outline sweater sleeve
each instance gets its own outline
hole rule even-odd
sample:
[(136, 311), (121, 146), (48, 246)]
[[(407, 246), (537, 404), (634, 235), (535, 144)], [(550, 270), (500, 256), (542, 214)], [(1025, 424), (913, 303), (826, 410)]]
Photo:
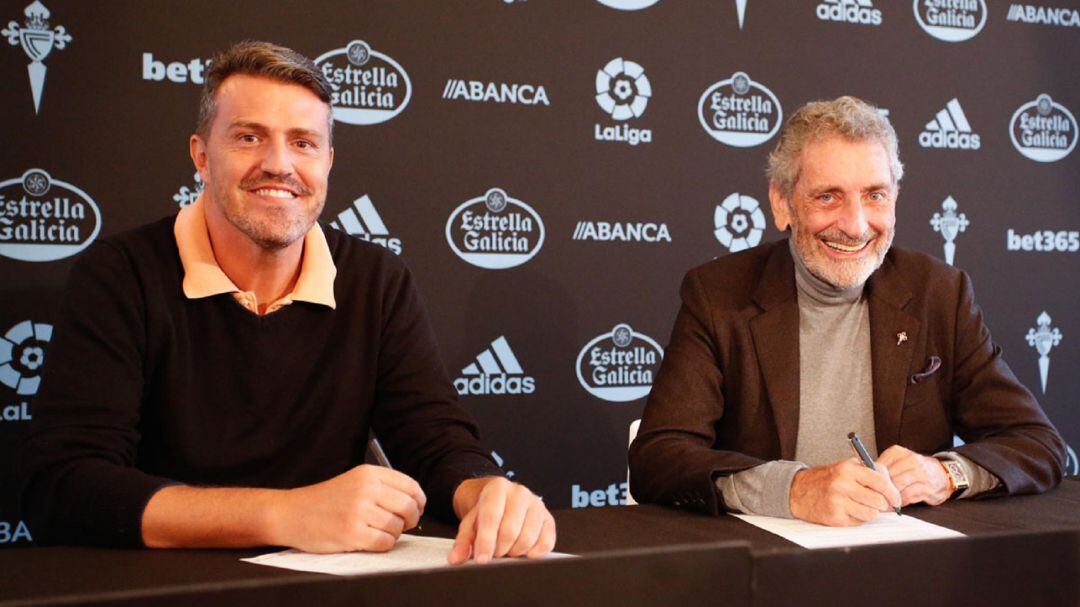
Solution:
[(146, 331), (143, 298), (137, 278), (125, 253), (106, 241), (98, 241), (78, 259), (71, 270), (60, 313), (47, 354), (42, 388), (35, 402), (34, 417), (22, 451), (21, 506), (36, 539), (42, 543), (89, 544), (112, 546), (142, 546), (141, 515), (152, 494), (171, 481), (143, 473), (134, 467), (138, 445)]
[(375, 408), (371, 425), (386, 450), (393, 465), (419, 482), (428, 497), (427, 511), (445, 520), (454, 520), (452, 505), (453, 492), (462, 481), (470, 478), (504, 475), (481, 444), (477, 426), (472, 418), (457, 402), (457, 396), (440, 358), (432, 326), (410, 271), (396, 259), (387, 261), (382, 306), (383, 325), (379, 348)]

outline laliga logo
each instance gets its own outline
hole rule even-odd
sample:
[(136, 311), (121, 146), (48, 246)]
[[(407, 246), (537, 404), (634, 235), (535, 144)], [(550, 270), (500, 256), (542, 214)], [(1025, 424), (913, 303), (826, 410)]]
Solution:
[(945, 259), (949, 265), (953, 265), (956, 246), (954, 241), (958, 233), (964, 232), (970, 223), (964, 213), (956, 213), (958, 206), (954, 199), (950, 195), (942, 203), (943, 214), (935, 212), (930, 221), (934, 231), (941, 233), (945, 240), (944, 247)]
[[(601, 109), (610, 115), (614, 120), (623, 121), (642, 116), (652, 95), (651, 85), (640, 64), (619, 57), (612, 60), (596, 73), (596, 100)], [(607, 125), (595, 124), (594, 137), (596, 141), (621, 141), (634, 146), (652, 141), (652, 130), (645, 128), (634, 128), (624, 123), (619, 125)]]
[(46, 76), (47, 68), (42, 62), (54, 48), (62, 51), (72, 39), (63, 26), (57, 26), (52, 30), (49, 23), (50, 11), (40, 2), (36, 0), (23, 10), (26, 17), (25, 26), (21, 28), (15, 21), (9, 21), (7, 28), (0, 31), (7, 39), (10, 45), (20, 45), (31, 61), (27, 66), (35, 112), (38, 113)]
[(596, 79), (597, 101), (601, 108), (617, 121), (640, 117), (644, 112), (651, 96), (651, 86), (642, 66), (632, 61), (626, 61), (621, 58), (615, 58), (597, 72)]
[(1080, 460), (1078, 460), (1077, 454), (1071, 446), (1066, 445), (1067, 451), (1067, 456), (1065, 468), (1065, 475), (1075, 476), (1080, 475)]
[(915, 18), (921, 28), (933, 37), (946, 42), (961, 42), (972, 38), (980, 32), (986, 23), (987, 15), (987, 8), (984, 0), (914, 0), (913, 7)]
[(660, 1), (658, 0), (597, 0), (602, 4), (611, 8), (628, 11), (639, 10), (650, 7)]
[(715, 238), (732, 253), (754, 247), (760, 243), (766, 224), (766, 220), (758, 202), (754, 198), (736, 193), (732, 193), (721, 204), (716, 206), (714, 214)]
[(1037, 318), (1037, 329), (1030, 328), (1025, 338), (1031, 347), (1035, 347), (1039, 355), (1039, 365), (1042, 391), (1045, 395), (1050, 360), (1049, 354), (1052, 347), (1059, 345), (1062, 339), (1062, 334), (1058, 328), (1050, 329), (1051, 318), (1044, 310)]
[(736, 147), (752, 147), (766, 142), (776, 134), (782, 121), (782, 111), (779, 101), (769, 89), (753, 81), (745, 72), (737, 72), (729, 79), (715, 83), (704, 92), (698, 103), (698, 117), (702, 126), (709, 135), (721, 143)]
[(502, 189), (492, 188), (484, 196), (471, 199), (458, 206), (449, 216), (445, 231), (447, 242), (455, 254), (470, 264), (487, 269), (505, 269), (522, 265), (534, 257), (543, 245), (545, 234), (544, 225), (538, 213), (522, 201), (512, 198)]
[[(0, 255), (22, 261), (43, 262), (66, 258), (84, 249), (97, 237), (101, 227), (101, 216), (97, 205), (85, 192), (71, 184), (53, 179), (45, 170), (29, 169), (22, 177), (0, 182)], [(50, 200), (45, 197), (51, 190), (53, 194)]]
[(354, 125), (372, 125), (388, 121), (402, 112), (410, 101), (412, 92), (411, 82), (403, 67), (389, 56), (374, 50), (365, 42), (356, 40), (349, 43), (347, 47), (330, 51), (316, 58), (315, 63), (331, 86), (331, 98), (334, 120)]
[(196, 171), (194, 178), (195, 185), (190, 188), (187, 186), (181, 186), (178, 192), (173, 195), (173, 200), (181, 208), (188, 206), (196, 201), (206, 187), (201, 178), (200, 174)]
[(1025, 157), (1040, 162), (1054, 162), (1067, 156), (1076, 147), (1078, 123), (1072, 113), (1062, 105), (1053, 101), (1048, 94), (1040, 94), (1035, 101), (1024, 104), (1015, 112), (1010, 121), (1010, 138), (1015, 148)]
[(663, 351), (659, 344), (647, 335), (633, 331), (629, 324), (617, 324), (610, 333), (601, 334), (586, 344), (580, 352), (575, 363), (577, 377), (582, 387), (592, 395), (611, 402), (628, 402), (646, 396), (651, 390), (653, 378), (663, 356)]
[(51, 339), (53, 326), (42, 323), (34, 323), (27, 320), (14, 325), (0, 340), (0, 383), (14, 390), (20, 395), (33, 395), (37, 393), (41, 380), (40, 371), (45, 361), (45, 346)]

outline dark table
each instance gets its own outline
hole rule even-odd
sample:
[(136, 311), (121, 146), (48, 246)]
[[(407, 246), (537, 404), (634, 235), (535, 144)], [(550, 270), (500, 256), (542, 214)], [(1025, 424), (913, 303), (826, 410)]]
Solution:
[[(810, 551), (732, 517), (710, 517), (653, 506), (640, 506), (556, 511), (560, 551), (584, 555), (580, 558), (354, 577), (336, 577), (253, 565), (237, 560), (269, 551), (119, 550), (61, 547), (0, 550), (0, 607), (19, 605), (296, 605), (327, 607), (334, 605), (689, 605), (944, 605), (1047, 605), (1080, 606), (1080, 479), (1073, 478), (1045, 495), (950, 503), (937, 507), (909, 507), (904, 513), (966, 533), (966, 538)], [(455, 529), (435, 521), (424, 521), (424, 534), (451, 537)]]

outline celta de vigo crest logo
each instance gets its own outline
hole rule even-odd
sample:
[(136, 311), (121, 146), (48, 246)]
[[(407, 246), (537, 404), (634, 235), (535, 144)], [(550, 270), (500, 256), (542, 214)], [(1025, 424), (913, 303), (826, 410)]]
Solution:
[(1036, 99), (1023, 105), (1015, 112), (1010, 121), (1010, 138), (1015, 148), (1025, 157), (1040, 162), (1053, 162), (1064, 158), (1076, 147), (1078, 126), (1077, 120), (1067, 108), (1056, 102), (1047, 94), (1040, 94)]
[(26, 320), (12, 326), (0, 340), (0, 383), (14, 390), (19, 395), (27, 396), (36, 394), (40, 385), (42, 368), (45, 361), (45, 349), (52, 336), (53, 326)]
[(621, 10), (632, 11), (644, 9), (656, 4), (660, 1), (658, 0), (597, 0), (602, 4), (609, 7)]
[(181, 186), (177, 193), (173, 194), (172, 198), (179, 207), (183, 208), (195, 202), (205, 189), (205, 185), (199, 173), (195, 172), (193, 177), (194, 185), (190, 187), (188, 186)]
[(736, 147), (752, 147), (766, 142), (776, 134), (782, 121), (782, 110), (778, 99), (768, 88), (754, 81), (744, 72), (736, 72), (731, 78), (715, 83), (703, 93), (698, 103), (698, 118), (702, 126), (709, 135), (721, 143)]
[(331, 100), (334, 120), (353, 125), (372, 125), (388, 121), (402, 112), (409, 103), (412, 93), (412, 86), (408, 75), (402, 66), (391, 57), (373, 49), (364, 41), (354, 40), (345, 47), (329, 51), (316, 58), (315, 63), (331, 86)]
[(503, 189), (491, 188), (485, 195), (468, 200), (457, 207), (449, 216), (445, 231), (448, 244), (455, 254), (470, 264), (487, 269), (506, 269), (524, 264), (538, 253), (544, 242), (545, 229), (539, 214), (523, 201), (510, 197)]
[(22, 28), (13, 20), (9, 22), (6, 28), (0, 31), (12, 46), (21, 46), (31, 62), (27, 66), (35, 112), (38, 113), (45, 83), (47, 68), (43, 62), (53, 49), (63, 50), (72, 39), (64, 27), (59, 25), (50, 29), (50, 12), (40, 1), (36, 0), (24, 8), (25, 24)]
[(766, 220), (757, 200), (751, 197), (737, 193), (733, 193), (723, 200), (721, 204), (716, 206), (714, 213), (714, 234), (717, 240), (732, 253), (747, 249), (758, 245), (761, 241), (766, 224)]
[(930, 221), (933, 230), (940, 233), (945, 241), (943, 246), (946, 262), (950, 265), (954, 265), (956, 245), (954, 241), (958, 234), (964, 232), (970, 223), (964, 213), (957, 213), (958, 205), (952, 197), (948, 196), (942, 203), (942, 213), (935, 212)]
[(1045, 395), (1050, 361), (1049, 354), (1052, 348), (1059, 345), (1063, 336), (1058, 328), (1051, 328), (1051, 317), (1043, 310), (1036, 320), (1037, 328), (1029, 329), (1026, 339), (1030, 346), (1036, 348), (1039, 355), (1038, 359), (1042, 391)]
[(601, 334), (590, 341), (580, 351), (575, 365), (578, 381), (585, 390), (597, 398), (613, 402), (627, 402), (642, 398), (650, 392), (655, 374), (663, 357), (663, 350), (657, 342), (647, 335), (634, 331), (630, 325), (622, 323), (615, 326), (610, 332)]
[(20, 177), (0, 182), (0, 256), (23, 261), (46, 262), (69, 257), (86, 248), (99, 234), (101, 227), (101, 214), (96, 204), (87, 193), (72, 184), (52, 178), (45, 170), (35, 168), (27, 171)]
[(984, 28), (987, 18), (987, 8), (984, 0), (914, 0), (913, 5), (914, 16), (920, 27), (933, 37), (946, 42), (960, 42), (973, 38)]

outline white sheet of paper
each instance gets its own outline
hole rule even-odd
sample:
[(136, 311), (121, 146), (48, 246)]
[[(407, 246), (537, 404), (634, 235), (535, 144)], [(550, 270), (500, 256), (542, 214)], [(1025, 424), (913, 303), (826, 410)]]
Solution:
[(897, 516), (892, 513), (884, 513), (873, 521), (856, 527), (833, 527), (809, 523), (801, 520), (752, 515), (736, 514), (732, 515), (764, 530), (782, 537), (806, 548), (815, 549), (901, 542), (958, 537), (965, 536), (960, 532), (924, 521), (908, 515)]
[[(448, 567), (447, 557), (453, 545), (453, 539), (426, 537), (402, 534), (391, 551), (384, 553), (351, 552), (347, 553), (317, 554), (307, 553), (291, 549), (240, 560), (247, 562), (301, 571), (342, 575), (357, 575)], [(563, 557), (572, 555), (551, 552), (548, 557)]]

